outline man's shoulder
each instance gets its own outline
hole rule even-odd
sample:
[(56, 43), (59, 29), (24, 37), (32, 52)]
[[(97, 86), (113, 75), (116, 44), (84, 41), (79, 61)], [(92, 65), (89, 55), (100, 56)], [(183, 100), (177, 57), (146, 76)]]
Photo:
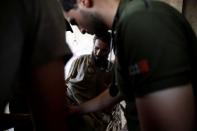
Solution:
[(89, 54), (85, 54), (83, 55), (77, 56), (74, 61), (76, 64), (76, 62), (79, 63), (83, 63), (87, 61), (90, 61), (91, 57), (91, 55)]
[[(144, 14), (149, 14), (150, 16), (150, 12), (152, 15), (154, 11), (159, 12), (168, 12), (172, 13), (173, 10), (174, 12), (174, 8), (173, 8), (168, 4), (164, 2), (155, 0), (150, 1), (138, 0), (133, 0), (129, 1), (126, 1), (129, 3), (125, 4), (124, 5), (124, 9), (121, 10), (121, 14), (120, 19), (127, 19), (128, 21), (128, 18), (132, 20), (133, 18), (133, 16), (144, 17), (141, 15), (139, 15), (143, 13)], [(154, 13), (155, 14), (157, 13)]]
[[(119, 19), (117, 28), (118, 27), (121, 27), (127, 29), (129, 32), (129, 27), (133, 27), (134, 28), (138, 26), (145, 25), (143, 24), (149, 25), (147, 24), (151, 25), (154, 23), (150, 22), (154, 20), (154, 22), (159, 23), (161, 23), (161, 17), (172, 21), (169, 22), (173, 23), (175, 23), (173, 22), (171, 17), (176, 18), (180, 18), (181, 16), (179, 12), (175, 9), (169, 5), (163, 2), (159, 1), (150, 1), (146, 3), (144, 0), (134, 0), (129, 2), (123, 6), (125, 7), (121, 10)], [(133, 32), (132, 29), (131, 32)], [(145, 21), (147, 22), (144, 22)]]
[(139, 0), (131, 0), (133, 1), (128, 1), (128, 3), (126, 4), (124, 4), (124, 9), (122, 9), (121, 13), (121, 17), (125, 18), (129, 16), (130, 16), (130, 15), (143, 10), (147, 7), (146, 6), (144, 2), (145, 1)]
[(81, 55), (76, 58), (76, 59), (81, 60), (87, 59), (91, 58), (91, 55), (89, 54), (83, 54), (85, 55)]
[(118, 20), (116, 26), (116, 28), (118, 28), (126, 26), (132, 26), (134, 25), (130, 24), (130, 20), (131, 21), (137, 20), (135, 19), (140, 17), (141, 18), (142, 18), (139, 14), (139, 12), (144, 12), (145, 8), (146, 10), (145, 4), (143, 0), (134, 0), (130, 1), (126, 0), (128, 1), (123, 2), (121, 6), (120, 4), (119, 15)]

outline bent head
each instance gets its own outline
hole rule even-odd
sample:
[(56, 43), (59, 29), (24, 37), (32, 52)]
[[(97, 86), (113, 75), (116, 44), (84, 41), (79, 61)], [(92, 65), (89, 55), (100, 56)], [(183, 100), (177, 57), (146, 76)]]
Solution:
[(64, 11), (64, 15), (67, 20), (73, 25), (79, 26), (78, 27), (82, 33), (84, 33), (86, 32), (90, 34), (97, 34), (101, 32), (109, 30), (108, 29), (108, 28), (103, 21), (102, 17), (96, 12), (94, 10), (93, 0), (60, 0), (63, 6)]
[(103, 64), (107, 62), (107, 60), (110, 50), (110, 44), (111, 38), (109, 33), (106, 33), (99, 36), (95, 36), (94, 38), (94, 42), (93, 40), (94, 44), (92, 54), (94, 60), (97, 65)]

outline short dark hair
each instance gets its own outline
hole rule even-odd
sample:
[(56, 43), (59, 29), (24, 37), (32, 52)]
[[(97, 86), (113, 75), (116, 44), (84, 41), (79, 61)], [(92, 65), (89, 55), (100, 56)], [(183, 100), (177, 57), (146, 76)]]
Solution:
[(64, 11), (68, 12), (70, 10), (74, 8), (76, 8), (76, 2), (78, 1), (74, 0), (60, 0), (60, 4), (61, 3), (64, 10)]
[(95, 41), (98, 39), (101, 40), (107, 44), (109, 46), (110, 46), (111, 38), (111, 34), (109, 32), (106, 32), (98, 34), (95, 35), (93, 41), (95, 45)]

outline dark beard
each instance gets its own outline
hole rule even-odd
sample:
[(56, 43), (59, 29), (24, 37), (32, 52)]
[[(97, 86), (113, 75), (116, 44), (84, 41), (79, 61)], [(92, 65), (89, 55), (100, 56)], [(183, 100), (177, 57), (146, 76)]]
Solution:
[(91, 19), (92, 17), (91, 21), (92, 25), (91, 25), (94, 29), (95, 32), (94, 32), (97, 36), (101, 36), (107, 33), (105, 32), (108, 32), (108, 28), (104, 23), (102, 20), (102, 19), (99, 15), (91, 14), (90, 15)]
[(105, 57), (100, 58), (102, 57), (98, 58), (97, 58), (92, 54), (93, 63), (94, 63), (96, 67), (103, 69), (107, 69), (108, 61)]

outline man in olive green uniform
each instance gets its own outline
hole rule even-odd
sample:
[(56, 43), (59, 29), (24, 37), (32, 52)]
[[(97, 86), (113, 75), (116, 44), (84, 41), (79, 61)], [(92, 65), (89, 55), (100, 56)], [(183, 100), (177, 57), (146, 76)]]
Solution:
[[(87, 109), (87, 103), (79, 106), (85, 112), (91, 112), (115, 102), (110, 96), (109, 93), (113, 96), (120, 97), (126, 100), (127, 105), (125, 115), (127, 119), (129, 130), (132, 130), (132, 121), (133, 113), (132, 109), (134, 100), (136, 103), (137, 111), (140, 124), (141, 130), (151, 131), (155, 130), (170, 131), (174, 130), (181, 131), (189, 131), (193, 129), (195, 124), (195, 117), (193, 89), (195, 86), (191, 72), (196, 71), (195, 66), (191, 62), (191, 53), (194, 59), (197, 59), (196, 51), (197, 41), (193, 31), (187, 21), (178, 11), (166, 4), (158, 1), (144, 0), (63, 0), (64, 12), (65, 17), (73, 24), (77, 25), (81, 31), (86, 31), (89, 33), (98, 33), (102, 30), (112, 29), (113, 45), (116, 57), (116, 82), (109, 92), (106, 92), (97, 99), (103, 104), (100, 106), (90, 102), (95, 108)], [(66, 3), (71, 3), (68, 5), (64, 4)], [(118, 87), (118, 92), (116, 87)]]

